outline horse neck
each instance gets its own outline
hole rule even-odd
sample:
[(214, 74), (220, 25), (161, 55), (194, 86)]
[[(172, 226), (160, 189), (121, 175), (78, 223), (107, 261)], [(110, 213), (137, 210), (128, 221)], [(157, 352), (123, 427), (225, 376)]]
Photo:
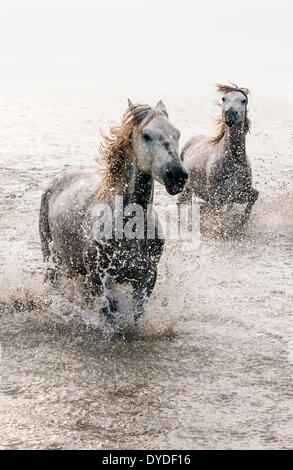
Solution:
[(230, 128), (230, 127), (226, 126), (225, 133), (223, 139), (223, 152), (226, 159), (234, 160), (246, 160), (246, 148), (244, 124), (242, 122), (240, 125), (236, 124)]
[(153, 200), (154, 185), (153, 178), (140, 170), (138, 167), (137, 162), (135, 157), (129, 156), (127, 154), (125, 164), (123, 168), (123, 193), (124, 205), (135, 203), (141, 205), (145, 209), (147, 209), (148, 204), (152, 204)]

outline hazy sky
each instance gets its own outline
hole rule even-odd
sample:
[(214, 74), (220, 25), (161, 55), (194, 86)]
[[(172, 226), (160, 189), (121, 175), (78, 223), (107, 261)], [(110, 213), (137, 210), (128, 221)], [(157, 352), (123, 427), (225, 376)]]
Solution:
[(161, 93), (186, 94), (210, 91), (215, 82), (225, 82), (229, 80), (250, 88), (254, 93), (286, 99), (288, 91), (288, 84), (293, 78), (293, 0), (224, 0), (36, 0), (2, 0), (0, 10), (0, 79), (4, 93), (41, 93), (105, 94), (146, 95), (154, 92)]

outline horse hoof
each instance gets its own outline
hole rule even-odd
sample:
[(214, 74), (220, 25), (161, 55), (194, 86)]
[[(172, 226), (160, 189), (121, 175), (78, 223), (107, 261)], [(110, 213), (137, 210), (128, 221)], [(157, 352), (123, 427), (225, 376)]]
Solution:
[(102, 313), (105, 317), (108, 322), (113, 323), (117, 320), (118, 313), (117, 308), (118, 303), (117, 301), (112, 299), (107, 298), (103, 300)]
[(248, 215), (244, 214), (240, 217), (240, 227), (244, 226), (247, 221), (248, 221), (249, 217)]
[(117, 311), (112, 311), (111, 309), (107, 308), (102, 308), (102, 313), (105, 318), (105, 319), (108, 323), (113, 324), (117, 321)]
[(50, 283), (54, 286), (57, 284), (58, 278), (58, 271), (50, 268), (45, 272), (44, 279), (45, 282), (49, 282)]
[(143, 317), (144, 311), (139, 311), (135, 313), (134, 316), (134, 323), (137, 324), (139, 320)]

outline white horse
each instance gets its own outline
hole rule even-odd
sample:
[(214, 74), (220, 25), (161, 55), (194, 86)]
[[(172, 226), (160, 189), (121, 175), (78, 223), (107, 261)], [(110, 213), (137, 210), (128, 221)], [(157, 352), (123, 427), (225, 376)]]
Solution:
[(189, 180), (183, 192), (179, 197), (179, 205), (185, 201), (189, 201), (193, 194), (206, 201), (211, 208), (216, 210), (227, 204), (231, 208), (234, 203), (247, 204), (242, 219), (243, 223), (247, 220), (259, 193), (252, 185), (252, 170), (246, 152), (246, 135), (249, 130), (250, 122), (247, 116), (248, 90), (234, 86), (217, 85), (218, 92), (222, 93), (222, 115), (219, 121), (219, 132), (215, 138), (209, 139), (204, 136), (197, 136), (190, 139), (185, 145), (181, 153), (182, 160), (189, 174)]
[[(139, 205), (146, 219), (155, 222), (155, 215), (152, 209), (154, 186), (154, 179), (164, 185), (169, 194), (174, 195), (182, 191), (188, 176), (180, 161), (179, 152), (179, 132), (169, 121), (165, 105), (160, 101), (155, 108), (145, 105), (129, 103), (129, 107), (123, 117), (121, 125), (112, 127), (101, 148), (105, 163), (105, 172), (102, 179), (96, 169), (90, 170), (64, 171), (56, 177), (43, 194), (40, 212), (40, 235), (44, 261), (53, 261), (53, 268), (48, 268), (47, 277), (55, 281), (60, 267), (64, 266), (69, 275), (81, 274), (89, 291), (95, 295), (101, 296), (104, 300), (104, 313), (111, 318), (116, 315), (116, 305), (111, 296), (105, 298), (105, 285), (129, 283), (133, 286), (134, 313), (136, 318), (142, 314), (144, 301), (151, 293), (156, 282), (157, 266), (163, 249), (164, 241), (157, 230), (155, 236), (149, 239), (143, 226), (143, 237), (126, 237), (124, 232), (117, 238), (116, 223), (119, 216), (115, 210), (115, 202), (119, 195), (123, 200), (122, 214), (123, 212), (122, 227), (129, 219), (129, 213), (124, 215), (124, 208), (132, 204)], [(95, 230), (97, 219), (97, 210), (101, 203), (113, 210), (104, 223), (111, 226), (111, 233), (101, 238)]]

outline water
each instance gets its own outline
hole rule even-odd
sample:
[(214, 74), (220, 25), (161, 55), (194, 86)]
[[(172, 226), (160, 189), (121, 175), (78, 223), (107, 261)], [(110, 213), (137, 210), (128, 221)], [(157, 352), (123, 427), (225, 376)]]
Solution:
[[(293, 206), (292, 169), (292, 108), (281, 103), (258, 102), (255, 98), (250, 101), (250, 115), (253, 125), (248, 141), (248, 150), (253, 167), (255, 184), (261, 195), (243, 234), (233, 237), (222, 237), (204, 232), (200, 247), (192, 253), (184, 253), (176, 243), (167, 246), (159, 267), (158, 281), (139, 330), (124, 325), (118, 335), (97, 315), (98, 308), (84, 304), (77, 284), (65, 280), (57, 291), (43, 283), (42, 263), (38, 233), (38, 214), (41, 192), (53, 175), (65, 165), (91, 167), (98, 152), (99, 128), (107, 129), (111, 121), (118, 121), (124, 108), (123, 100), (38, 101), (7, 100), (0, 115), (1, 166), (0, 219), (1, 235), (0, 258), (0, 283), (1, 343), (2, 347), (0, 449), (172, 448), (195, 449), (237, 448), (284, 449), (292, 448), (292, 375), (293, 353), (292, 308), (292, 210)], [(204, 101), (170, 99), (165, 100), (172, 120), (182, 131), (182, 145), (192, 134), (210, 131), (213, 108)], [(162, 187), (156, 187), (156, 197), (163, 204), (171, 200)]]

